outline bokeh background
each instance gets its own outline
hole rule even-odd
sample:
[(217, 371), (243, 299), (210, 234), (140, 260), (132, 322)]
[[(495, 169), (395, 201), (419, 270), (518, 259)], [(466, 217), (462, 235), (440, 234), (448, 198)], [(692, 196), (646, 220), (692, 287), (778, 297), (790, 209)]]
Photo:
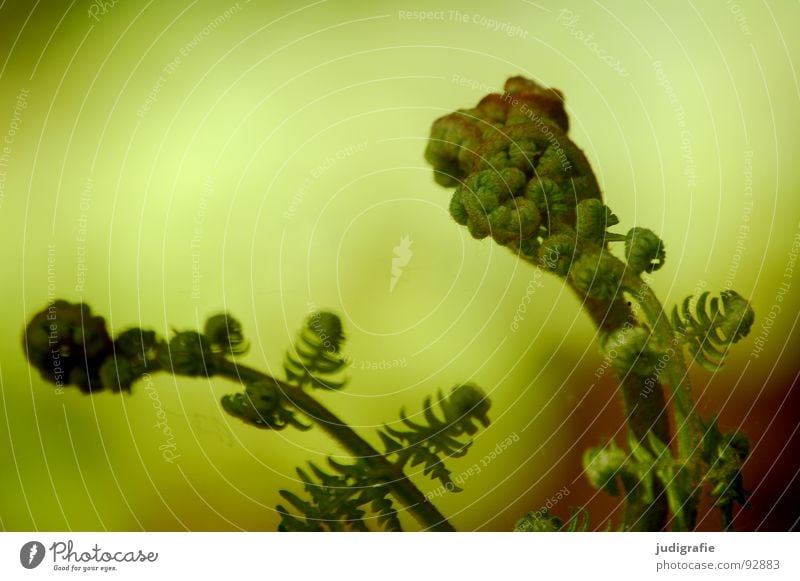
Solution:
[[(501, 88), (506, 77), (521, 74), (565, 92), (572, 137), (586, 152), (623, 232), (633, 225), (650, 227), (666, 240), (668, 260), (651, 282), (668, 307), (694, 291), (733, 288), (753, 301), (758, 321), (720, 373), (691, 369), (701, 413), (718, 412), (723, 429), (742, 428), (755, 443), (744, 474), (753, 505), (736, 515), (736, 529), (785, 530), (798, 526), (798, 454), (797, 324), (800, 282), (796, 260), (800, 236), (799, 96), (797, 2), (568, 2), (501, 0), (494, 2), (351, 1), (35, 2), (4, 0), (0, 5), (0, 237), (3, 253), (0, 347), (0, 527), (6, 530), (275, 530), (280, 487), (300, 492), (293, 468), (343, 452), (318, 430), (271, 432), (253, 429), (223, 415), (218, 398), (237, 389), (224, 381), (154, 376), (155, 399), (138, 383), (132, 395), (58, 393), (25, 364), (20, 333), (29, 317), (54, 298), (85, 301), (117, 331), (137, 325), (168, 335), (173, 328), (198, 328), (207, 316), (226, 309), (240, 318), (254, 347), (243, 361), (275, 373), (305, 316), (315, 307), (341, 312), (348, 332), (352, 382), (346, 391), (319, 397), (371, 439), (372, 428), (396, 419), (401, 406), (416, 413), (425, 396), (468, 380), (478, 383), (491, 394), (493, 424), (478, 435), (470, 455), (449, 465), (459, 475), (511, 435), (519, 440), (437, 505), (460, 530), (509, 530), (517, 519), (566, 489), (552, 512), (564, 517), (572, 506), (587, 506), (597, 528), (618, 515), (618, 500), (593, 492), (580, 472), (582, 450), (621, 434), (622, 416), (612, 377), (595, 377), (601, 364), (595, 332), (576, 299), (554, 278), (540, 275), (489, 241), (473, 241), (446, 213), (450, 193), (435, 185), (422, 155), (432, 120)], [(165, 462), (157, 414), (163, 408), (174, 436), (176, 461)], [(391, 258), (404, 236), (411, 240), (411, 258), (393, 283)], [(414, 476), (423, 492), (436, 490), (436, 482)], [(700, 529), (718, 530), (717, 519), (703, 517)]]

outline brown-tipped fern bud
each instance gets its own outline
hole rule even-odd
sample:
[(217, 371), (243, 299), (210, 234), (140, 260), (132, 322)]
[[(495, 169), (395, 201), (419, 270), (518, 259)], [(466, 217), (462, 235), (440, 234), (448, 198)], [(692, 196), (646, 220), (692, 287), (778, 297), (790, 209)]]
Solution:
[(500, 245), (506, 245), (528, 257), (533, 256), (541, 240), (565, 227), (575, 229), (576, 207), (582, 200), (601, 198), (599, 187), (584, 154), (567, 136), (568, 123), (561, 94), (519, 76), (507, 81), (504, 94), (489, 94), (473, 109), (461, 110), (441, 118), (434, 122), (425, 158), (433, 165), (437, 182), (446, 186), (458, 186), (450, 207), (451, 213), (457, 222), (468, 227), (474, 237), (483, 238), (491, 235)]

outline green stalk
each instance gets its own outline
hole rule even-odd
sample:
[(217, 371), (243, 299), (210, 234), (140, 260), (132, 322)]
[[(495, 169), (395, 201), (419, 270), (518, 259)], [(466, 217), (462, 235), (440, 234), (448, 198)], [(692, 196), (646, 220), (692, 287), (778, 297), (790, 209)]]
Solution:
[(682, 343), (676, 338), (668, 318), (660, 302), (650, 287), (639, 278), (627, 271), (622, 284), (635, 298), (642, 309), (651, 327), (656, 349), (666, 357), (666, 365), (662, 374), (664, 381), (671, 389), (675, 412), (675, 420), (679, 457), (689, 461), (699, 450), (703, 431), (699, 418), (695, 412), (688, 373), (682, 350)]
[[(649, 377), (630, 370), (620, 380), (621, 395), (627, 426), (641, 444), (654, 453), (647, 438), (650, 431), (662, 441), (670, 441), (669, 415), (663, 387), (658, 381), (653, 385), (647, 398), (641, 397)], [(638, 494), (634, 491), (625, 495), (623, 522), (628, 530), (637, 531), (657, 531), (665, 529), (669, 515), (668, 502), (662, 486), (659, 482), (654, 482), (653, 502), (643, 502)], [(576, 288), (570, 278), (565, 279), (573, 290), (599, 331), (607, 335), (636, 321), (628, 303), (624, 299), (601, 300), (590, 297)], [(541, 263), (531, 260), (526, 260), (536, 267), (541, 267)], [(638, 277), (639, 284), (644, 284)]]
[[(641, 397), (648, 377), (631, 370), (620, 380), (622, 400), (627, 425), (639, 442), (650, 449), (647, 434), (651, 431), (663, 441), (670, 441), (668, 415), (662, 386), (657, 383), (652, 387), (652, 391), (647, 398)], [(657, 481), (654, 485), (652, 502), (642, 502), (635, 490), (625, 495), (623, 521), (627, 529), (633, 531), (659, 531), (666, 527), (668, 516), (668, 503), (662, 486)], [(583, 296), (576, 290), (577, 294), (597, 328), (604, 333), (610, 333), (623, 327), (625, 323), (633, 321), (633, 313), (626, 302), (618, 298), (611, 301), (603, 301)]]
[(418, 488), (414, 485), (400, 468), (386, 458), (337, 416), (305, 391), (252, 368), (233, 362), (222, 357), (216, 357), (213, 366), (214, 372), (236, 382), (244, 384), (260, 381), (272, 382), (277, 385), (288, 401), (342, 445), (353, 456), (359, 458), (367, 458), (375, 464), (386, 480), (386, 485), (400, 502), (406, 506), (419, 523), (429, 530), (443, 532), (455, 532), (454, 528)]
[(661, 353), (665, 366), (659, 379), (670, 388), (674, 412), (677, 446), (676, 461), (688, 472), (688, 486), (684, 493), (685, 497), (680, 501), (680, 514), (672, 514), (675, 519), (673, 526), (681, 530), (692, 530), (695, 525), (700, 494), (706, 468), (700, 456), (704, 431), (700, 418), (695, 411), (688, 371), (684, 357), (682, 342), (678, 339), (660, 302), (650, 287), (639, 278), (627, 272), (623, 280), (623, 285), (636, 299), (651, 326), (655, 349)]

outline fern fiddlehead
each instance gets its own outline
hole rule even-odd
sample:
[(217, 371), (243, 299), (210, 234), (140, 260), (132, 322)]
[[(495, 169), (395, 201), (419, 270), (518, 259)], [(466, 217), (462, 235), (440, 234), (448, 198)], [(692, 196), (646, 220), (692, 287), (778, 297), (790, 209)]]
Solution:
[(365, 532), (371, 530), (365, 520), (367, 506), (374, 514), (378, 525), (384, 531), (402, 531), (397, 512), (390, 498), (390, 488), (376, 479), (368, 462), (362, 459), (351, 465), (339, 463), (329, 458), (328, 462), (335, 473), (326, 472), (313, 464), (309, 464), (316, 480), (298, 467), (297, 472), (310, 499), (305, 501), (292, 492), (281, 490), (281, 496), (303, 515), (296, 516), (283, 506), (278, 504), (277, 510), (282, 517), (280, 530), (301, 532), (320, 531), (354, 531)]
[(682, 337), (694, 359), (700, 365), (713, 373), (722, 366), (730, 347), (746, 336), (754, 320), (754, 313), (748, 302), (733, 290), (722, 291), (720, 298), (714, 297), (709, 301), (709, 292), (702, 293), (698, 298), (693, 314), (691, 306), (691, 297), (687, 297), (683, 302), (680, 309), (676, 305), (672, 313), (672, 323), (678, 336)]
[[(603, 202), (600, 189), (585, 155), (567, 136), (568, 124), (561, 93), (518, 76), (506, 81), (504, 93), (485, 96), (475, 108), (458, 111), (434, 121), (426, 153), (438, 184), (455, 188), (450, 204), (451, 217), (475, 238), (492, 237), (495, 242), (510, 249), (520, 258), (561, 277), (574, 290), (600, 331), (604, 351), (621, 379), (623, 399), (631, 435), (628, 442), (633, 460), (621, 462), (622, 450), (614, 447), (594, 450), (583, 459), (592, 485), (611, 493), (617, 490), (613, 480), (620, 477), (626, 494), (625, 529), (659, 530), (665, 526), (671, 511), (674, 529), (692, 529), (701, 486), (714, 474), (720, 483), (735, 472), (735, 454), (700, 453), (703, 437), (709, 429), (696, 414), (682, 354), (678, 351), (682, 339), (699, 364), (712, 369), (721, 364), (729, 346), (746, 335), (754, 317), (747, 301), (730, 290), (706, 305), (706, 295), (701, 296), (694, 314), (685, 301), (682, 311), (675, 310), (671, 326), (656, 296), (639, 275), (660, 269), (666, 257), (662, 241), (650, 229), (634, 227), (625, 236), (607, 231), (620, 221)], [(672, 456), (666, 443), (671, 442), (664, 390), (669, 390), (674, 407), (678, 456)], [(725, 494), (719, 482), (712, 492), (726, 510), (744, 497), (738, 492)], [(609, 252), (609, 243), (624, 242), (625, 262)], [(638, 303), (643, 317), (634, 315), (630, 300)]]
[(345, 369), (347, 362), (340, 351), (345, 339), (340, 319), (335, 315), (327, 312), (316, 312), (309, 317), (304, 328), (299, 334), (293, 353), (286, 353), (284, 368), (287, 380), (301, 387), (335, 390), (343, 388), (346, 383), (345, 379), (334, 379)]
[[(333, 474), (312, 464), (311, 476), (304, 470), (297, 471), (311, 499), (305, 501), (291, 491), (280, 491), (284, 499), (303, 514), (294, 515), (280, 504), (281, 530), (367, 530), (369, 511), (382, 530), (400, 530), (396, 499), (428, 530), (453, 531), (452, 525), (406, 475), (404, 468), (415, 465), (423, 449), (437, 459), (425, 465), (425, 474), (449, 474), (440, 462), (448, 455), (456, 455), (470, 444), (454, 439), (478, 431), (472, 420), (488, 426), (489, 399), (475, 386), (461, 386), (440, 402), (445, 420), (426, 414), (427, 419), (435, 418), (431, 442), (406, 443), (412, 432), (396, 431), (397, 447), (382, 454), (309, 393), (315, 389), (341, 390), (348, 380), (341, 375), (347, 364), (341, 350), (345, 338), (340, 319), (330, 312), (317, 312), (309, 316), (293, 349), (287, 353), (285, 363), (286, 381), (278, 379), (243, 365), (230, 357), (246, 353), (248, 345), (239, 322), (228, 314), (215, 315), (206, 321), (203, 332), (177, 331), (168, 342), (158, 337), (155, 332), (137, 328), (125, 330), (112, 341), (102, 317), (93, 315), (87, 305), (58, 301), (34, 316), (24, 331), (23, 342), (29, 360), (51, 384), (75, 385), (87, 394), (105, 389), (129, 392), (135, 382), (158, 370), (191, 377), (224, 377), (242, 384), (244, 390), (221, 397), (223, 410), (249, 425), (266, 430), (281, 430), (290, 427), (308, 431), (315, 423), (341, 444), (356, 459), (350, 465), (328, 458)], [(383, 443), (395, 437), (381, 431)], [(62, 358), (54, 366), (54, 351)], [(418, 426), (406, 418), (406, 426)], [(405, 453), (412, 451), (411, 463)]]
[[(377, 515), (377, 524), (385, 530), (400, 530), (397, 512), (389, 496), (393, 496), (412, 511), (421, 523), (433, 530), (452, 530), (451, 526), (410, 481), (404, 472), (405, 462), (391, 460), (392, 454), (402, 457), (404, 446), (388, 447), (383, 455), (312, 397), (305, 389), (343, 389), (347, 380), (332, 380), (331, 376), (340, 375), (347, 362), (341, 352), (344, 336), (340, 319), (331, 313), (313, 313), (307, 320), (293, 351), (287, 354), (285, 365), (287, 383), (268, 378), (259, 372), (229, 362), (217, 367), (221, 373), (243, 379), (246, 386), (268, 382), (279, 389), (278, 401), (288, 403), (337, 439), (357, 460), (352, 464), (343, 464), (328, 458), (329, 465), (339, 474), (330, 474), (313, 465), (317, 483), (304, 472), (298, 472), (310, 499), (305, 501), (290, 491), (281, 491), (282, 496), (304, 516), (298, 518), (279, 505), (283, 530), (364, 530), (364, 507), (369, 506)], [(437, 425), (441, 430), (458, 436), (464, 433), (473, 434), (478, 430), (471, 422), (476, 416), (484, 426), (488, 425), (489, 401), (477, 387), (470, 386), (455, 389), (444, 405), (446, 425)], [(437, 455), (437, 464), (426, 464), (425, 473), (441, 474), (445, 469)], [(242, 415), (228, 405), (227, 410), (245, 421), (252, 421), (249, 411)], [(269, 415), (273, 408), (261, 409), (256, 408), (259, 419)], [(378, 433), (385, 444), (389, 437), (382, 431)]]
[[(385, 448), (383, 456), (391, 461), (393, 471), (402, 473), (404, 468), (422, 465), (423, 474), (438, 479), (444, 484), (452, 485), (450, 474), (444, 463), (446, 457), (458, 457), (465, 454), (470, 445), (470, 441), (463, 441), (463, 436), (476, 434), (479, 425), (488, 426), (489, 400), (479, 388), (473, 385), (455, 387), (448, 397), (438, 396), (441, 418), (434, 413), (429, 397), (424, 402), (424, 424), (411, 421), (401, 409), (402, 430), (386, 426), (377, 432)], [(291, 504), (306, 515), (305, 525), (290, 515), (283, 506), (278, 509), (284, 517), (283, 526), (289, 530), (304, 530), (303, 526), (326, 527), (331, 531), (341, 526), (359, 531), (364, 526), (361, 506), (368, 504), (379, 511), (378, 524), (389, 530), (400, 530), (395, 510), (387, 496), (391, 488), (386, 484), (391, 476), (370, 458), (361, 458), (353, 465), (344, 465), (329, 459), (329, 463), (340, 475), (329, 476), (314, 465), (312, 470), (321, 483), (315, 483), (301, 474), (311, 504), (286, 491), (281, 492)], [(292, 355), (288, 353), (285, 365), (288, 380), (300, 387), (307, 386), (324, 389), (341, 389), (347, 381), (332, 381), (329, 376), (340, 373), (346, 362), (340, 351), (344, 337), (338, 317), (327, 313), (310, 316)], [(341, 522), (333, 522), (330, 506), (342, 506), (348, 509), (340, 514)], [(448, 490), (459, 492), (458, 487), (450, 486)], [(325, 495), (329, 492), (335, 495), (336, 500)]]
[[(574, 290), (601, 333), (603, 348), (619, 375), (629, 429), (628, 454), (612, 443), (588, 452), (583, 461), (591, 484), (612, 494), (625, 492), (624, 530), (659, 530), (671, 519), (673, 529), (684, 530), (694, 527), (701, 486), (707, 486), (727, 528), (732, 522), (734, 505), (747, 502), (740, 471), (749, 451), (749, 442), (740, 432), (722, 434), (714, 419), (704, 423), (696, 413), (680, 346), (684, 343), (699, 364), (713, 371), (722, 364), (730, 346), (746, 336), (754, 317), (748, 302), (731, 290), (708, 302), (708, 294), (701, 295), (693, 311), (688, 298), (668, 321), (656, 296), (639, 275), (657, 271), (665, 261), (664, 245), (653, 231), (634, 227), (625, 236), (607, 231), (620, 221), (603, 202), (600, 189), (585, 155), (567, 136), (568, 122), (561, 93), (520, 77), (509, 78), (503, 95), (487, 95), (475, 108), (458, 111), (435, 121), (426, 153), (438, 184), (455, 188), (450, 204), (450, 215), (476, 238), (489, 237), (527, 261), (561, 277)], [(312, 464), (311, 473), (297, 471), (311, 500), (283, 490), (282, 496), (301, 516), (279, 506), (283, 530), (366, 530), (368, 509), (375, 513), (379, 525), (390, 531), (401, 527), (390, 495), (406, 506), (426, 529), (453, 530), (450, 524), (406, 476), (404, 468), (422, 465), (423, 473), (453, 485), (443, 459), (464, 454), (478, 425), (486, 426), (489, 401), (477, 387), (465, 385), (438, 399), (438, 414), (426, 399), (422, 423), (401, 413), (401, 428), (387, 426), (378, 433), (386, 451), (380, 453), (310, 394), (311, 389), (337, 390), (345, 387), (341, 321), (329, 312), (312, 315), (285, 363), (285, 382), (229, 359), (248, 351), (240, 323), (225, 313), (208, 319), (202, 333), (182, 330), (166, 342), (151, 331), (131, 329), (111, 340), (102, 317), (94, 316), (86, 305), (57, 301), (33, 318), (24, 333), (26, 356), (46, 380), (59, 386), (73, 384), (86, 393), (102, 390), (130, 391), (134, 382), (156, 370), (193, 377), (222, 376), (244, 384), (243, 391), (223, 397), (223, 409), (244, 422), (263, 429), (308, 428), (303, 416), (326, 431), (356, 458), (352, 465), (329, 461), (332, 474)], [(566, 523), (553, 516), (524, 530), (586, 530), (589, 521), (577, 510)], [(673, 404), (677, 446), (673, 455), (664, 389)], [(608, 251), (609, 243), (625, 242), (624, 262)], [(635, 316), (630, 301), (636, 301), (643, 315)]]

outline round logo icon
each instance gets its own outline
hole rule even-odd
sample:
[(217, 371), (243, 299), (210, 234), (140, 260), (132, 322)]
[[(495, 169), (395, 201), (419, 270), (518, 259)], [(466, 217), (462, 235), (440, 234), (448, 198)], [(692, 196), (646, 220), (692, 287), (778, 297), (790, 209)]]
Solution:
[(20, 561), (22, 566), (27, 569), (33, 569), (40, 565), (45, 556), (45, 548), (43, 544), (37, 541), (30, 541), (23, 545), (20, 551)]

